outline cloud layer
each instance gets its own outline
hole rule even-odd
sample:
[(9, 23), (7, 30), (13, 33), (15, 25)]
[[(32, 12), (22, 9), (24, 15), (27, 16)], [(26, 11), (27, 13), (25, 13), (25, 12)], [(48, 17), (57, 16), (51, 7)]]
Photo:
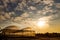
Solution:
[[(58, 4), (54, 2), (56, 1), (50, 0), (45, 1), (39, 0), (12, 0), (8, 1), (10, 0), (7, 0), (3, 1), (5, 0), (0, 0), (0, 11), (1, 9), (0, 14), (0, 22), (3, 22), (9, 20), (8, 23), (10, 21), (14, 22), (27, 26), (34, 26), (34, 21), (35, 23), (38, 19), (46, 17), (44, 18), (46, 18), (50, 21), (49, 22), (54, 20), (60, 17), (59, 14), (60, 16), (59, 12), (60, 13), (59, 11), (60, 9), (59, 5), (60, 7), (59, 3), (58, 5), (55, 4)], [(59, 9), (58, 10), (58, 8), (59, 8)]]

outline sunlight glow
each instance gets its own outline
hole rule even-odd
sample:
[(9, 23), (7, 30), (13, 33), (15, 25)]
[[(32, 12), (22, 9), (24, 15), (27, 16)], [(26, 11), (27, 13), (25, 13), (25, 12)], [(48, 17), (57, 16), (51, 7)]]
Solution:
[(46, 22), (44, 21), (39, 21), (37, 24), (37, 25), (43, 27), (41, 26), (45, 26)]
[(48, 23), (48, 18), (41, 18), (37, 21), (37, 25), (40, 29), (44, 29), (48, 28), (49, 24)]

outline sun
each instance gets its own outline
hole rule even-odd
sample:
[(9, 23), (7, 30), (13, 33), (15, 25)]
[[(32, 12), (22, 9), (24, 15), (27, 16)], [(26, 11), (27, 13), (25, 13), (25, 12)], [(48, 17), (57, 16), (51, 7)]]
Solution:
[(40, 18), (37, 22), (37, 24), (35, 24), (39, 27), (37, 28), (44, 29), (45, 29), (49, 27), (48, 21), (47, 18)]
[(41, 29), (42, 28), (46, 25), (46, 21), (38, 21), (37, 23), (37, 27), (38, 25)]
[(43, 21), (39, 21), (38, 20), (37, 25), (40, 30), (45, 30), (49, 28), (49, 27), (48, 23), (44, 20)]

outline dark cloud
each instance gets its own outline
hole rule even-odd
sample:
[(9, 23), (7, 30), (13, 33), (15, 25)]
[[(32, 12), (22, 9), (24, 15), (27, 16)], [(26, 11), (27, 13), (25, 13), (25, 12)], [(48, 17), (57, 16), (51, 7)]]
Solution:
[(0, 5), (4, 5), (3, 1), (1, 0), (0, 1)]
[(8, 12), (14, 11), (15, 7), (16, 8), (18, 4), (17, 2), (9, 2), (5, 4), (7, 4), (7, 8), (6, 6), (5, 11), (10, 11)]
[(25, 12), (17, 10), (15, 12), (16, 17), (17, 16), (19, 16), (23, 14)]
[(55, 3), (60, 3), (60, 0), (54, 0)]

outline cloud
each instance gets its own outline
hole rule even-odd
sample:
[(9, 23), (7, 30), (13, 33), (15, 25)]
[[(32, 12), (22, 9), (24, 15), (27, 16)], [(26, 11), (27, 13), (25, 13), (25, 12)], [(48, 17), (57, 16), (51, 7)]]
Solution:
[(44, 2), (43, 0), (44, 4), (50, 4), (54, 2), (55, 1), (49, 0), (44, 0)]
[(31, 6), (27, 9), (30, 10), (37, 10), (37, 8), (32, 6)]
[(5, 13), (4, 17), (8, 19), (10, 19), (10, 15), (7, 13)]
[(16, 21), (20, 21), (24, 18), (20, 17), (14, 17), (16, 18), (12, 20)]
[(60, 3), (57, 3), (55, 4), (57, 8), (60, 8)]
[[(13, 0), (11, 0), (11, 4), (8, 5), (8, 1), (7, 1), (5, 9), (5, 11), (8, 11), (3, 14), (1, 12), (0, 19), (1, 20), (10, 20), (8, 22), (12, 21), (13, 22), (18, 23), (25, 26), (26, 27), (30, 26), (31, 27), (35, 27), (36, 25), (35, 24), (37, 20), (38, 22), (38, 19), (44, 18), (46, 20), (50, 22), (51, 20), (56, 19), (59, 15), (60, 17), (60, 14), (58, 13), (60, 13), (58, 9), (56, 8), (59, 8), (59, 4), (55, 6), (55, 4), (53, 0), (48, 0), (46, 1), (42, 0), (44, 1), (38, 0), (26, 0), (28, 1), (24, 0), (20, 0), (22, 1), (17, 3), (17, 0), (16, 2)], [(7, 8), (7, 6), (8, 6), (8, 7)], [(57, 13), (57, 11), (58, 11), (58, 12)], [(36, 27), (36, 29), (37, 29), (37, 28)]]
[(10, 16), (16, 14), (13, 12), (9, 12), (9, 14)]
[(21, 17), (29, 17), (29, 14), (26, 12), (22, 14)]
[(55, 3), (60, 3), (60, 0), (54, 0)]
[[(18, 3), (17, 7), (14, 9), (15, 11), (7, 13), (4, 15), (5, 16), (5, 18), (10, 19), (11, 18), (11, 19), (14, 19), (15, 18), (15, 20), (19, 20), (19, 18), (23, 18), (25, 20), (26, 16), (28, 19), (29, 17), (33, 19), (36, 19), (37, 18), (37, 19), (44, 16), (50, 16), (50, 15), (53, 15), (53, 14), (55, 10), (54, 9), (52, 9), (53, 5), (54, 5), (54, 1), (51, 0), (49, 1), (49, 0), (46, 1), (41, 1), (41, 0), (33, 0), (31, 1), (31, 0), (26, 1), (26, 0), (22, 0), (21, 3)], [(15, 3), (17, 3), (17, 1), (11, 1), (12, 4), (14, 4), (13, 6), (15, 5)], [(12, 9), (13, 7), (11, 7), (11, 5), (10, 6)], [(14, 3), (12, 3), (12, 2), (14, 2)], [(22, 13), (21, 11), (23, 11)], [(7, 1), (7, 2), (9, 2)], [(32, 1), (34, 1), (32, 2)], [(8, 5), (7, 5), (9, 7)], [(41, 8), (43, 8), (41, 9)], [(17, 11), (17, 10), (19, 10)], [(11, 17), (12, 16), (12, 17)], [(27, 19), (26, 20), (27, 20)]]
[(0, 22), (4, 20), (6, 20), (6, 18), (4, 16), (0, 15)]

